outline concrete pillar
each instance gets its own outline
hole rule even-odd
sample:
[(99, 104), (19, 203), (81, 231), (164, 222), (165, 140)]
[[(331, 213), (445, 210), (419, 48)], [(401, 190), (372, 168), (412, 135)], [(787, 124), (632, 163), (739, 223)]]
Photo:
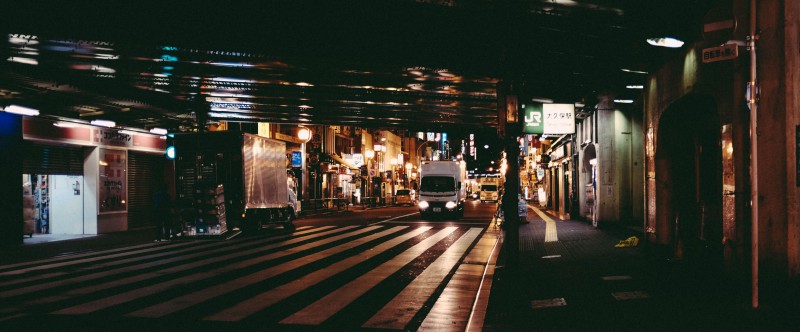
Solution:
[(22, 245), (23, 230), (22, 197), (22, 159), (24, 155), (22, 132), (21, 116), (0, 111), (0, 149), (5, 159), (0, 165), (0, 183), (4, 184), (0, 188), (0, 211), (3, 211), (3, 216), (0, 220), (0, 246), (7, 247)]

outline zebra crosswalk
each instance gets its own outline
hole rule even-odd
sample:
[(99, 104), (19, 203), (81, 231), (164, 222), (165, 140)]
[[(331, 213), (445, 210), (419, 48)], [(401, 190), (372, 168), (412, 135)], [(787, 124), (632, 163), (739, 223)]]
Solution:
[[(478, 288), (457, 284), (457, 291), (446, 292), (450, 279), (460, 280), (464, 277), (453, 277), (466, 256), (474, 273), (480, 276), (492, 255), (486, 249), (497, 236), (484, 227), (419, 225), (373, 225), (369, 226), (346, 226), (300, 227), (294, 232), (261, 237), (249, 237), (217, 242), (196, 241), (148, 244), (26, 263), (0, 266), (0, 324), (27, 319), (46, 320), (73, 319), (161, 323), (165, 321), (197, 324), (224, 324), (284, 327), (317, 327), (323, 329), (385, 329), (402, 330), (417, 329), (437, 301), (460, 301), (460, 309), (449, 315), (437, 310), (436, 317), (467, 322), (471, 314), (462, 307), (472, 305), (478, 295)], [(462, 294), (461, 298), (438, 299), (440, 294)]]

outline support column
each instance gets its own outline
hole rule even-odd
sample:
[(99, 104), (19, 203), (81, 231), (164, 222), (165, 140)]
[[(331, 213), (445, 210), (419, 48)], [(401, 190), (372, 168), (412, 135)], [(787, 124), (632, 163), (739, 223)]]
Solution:
[(505, 246), (507, 257), (507, 264), (514, 266), (518, 264), (519, 254), (519, 227), (520, 223), (518, 209), (519, 179), (519, 154), (520, 150), (517, 138), (519, 135), (518, 131), (511, 128), (507, 128), (507, 134), (505, 138), (506, 161), (507, 165), (506, 178), (502, 200), (503, 211), (505, 219), (504, 225), (505, 235)]
[(0, 247), (11, 247), (21, 245), (23, 236), (22, 191), (22, 159), (24, 154), (21, 116), (0, 111), (0, 150), (6, 158), (0, 165), (0, 181), (3, 185), (0, 190), (0, 211), (3, 211), (3, 216), (0, 220)]

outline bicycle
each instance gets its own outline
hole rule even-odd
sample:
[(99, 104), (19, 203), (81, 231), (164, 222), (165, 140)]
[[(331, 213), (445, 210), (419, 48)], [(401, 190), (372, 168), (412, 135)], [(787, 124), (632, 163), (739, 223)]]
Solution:
[(495, 228), (498, 229), (502, 229), (504, 221), (504, 217), (502, 208), (502, 204), (498, 202), (496, 211), (493, 216), (492, 218), (492, 222)]

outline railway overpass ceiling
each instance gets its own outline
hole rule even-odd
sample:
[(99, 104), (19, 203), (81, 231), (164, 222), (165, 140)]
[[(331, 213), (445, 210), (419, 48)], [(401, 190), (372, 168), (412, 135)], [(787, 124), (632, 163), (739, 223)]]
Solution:
[(462, 0), (317, 1), (200, 1), (58, 2), (33, 0), (5, 3), (3, 22), (8, 35), (2, 43), (4, 55), (0, 75), (0, 105), (16, 104), (38, 109), (42, 115), (88, 121), (94, 119), (114, 120), (118, 126), (141, 128), (160, 127), (174, 131), (197, 126), (198, 120), (346, 125), (417, 130), (473, 130), (497, 127), (497, 90), (500, 83), (513, 81), (522, 94), (565, 103), (585, 103), (588, 108), (599, 91), (614, 90), (634, 100), (642, 90), (626, 90), (625, 85), (642, 85), (645, 75), (621, 70), (626, 69), (648, 72), (678, 50), (649, 46), (644, 39), (657, 36), (672, 36), (689, 41), (699, 38), (702, 17), (715, 1), (691, 0), (657, 1), (627, 0), (530, 0), (512, 1)]

